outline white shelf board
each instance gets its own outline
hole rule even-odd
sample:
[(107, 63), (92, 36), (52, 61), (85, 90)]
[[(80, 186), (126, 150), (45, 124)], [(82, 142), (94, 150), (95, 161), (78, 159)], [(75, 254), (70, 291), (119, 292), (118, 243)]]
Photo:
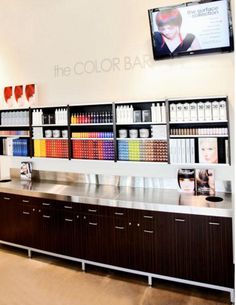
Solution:
[(131, 123), (117, 123), (115, 124), (120, 126), (123, 125), (165, 125), (168, 123), (164, 122), (158, 122), (160, 123), (156, 122), (135, 122)]
[(167, 139), (152, 138), (118, 138), (116, 139), (121, 141), (123, 140), (127, 141), (125, 140), (134, 141), (136, 140), (137, 141), (147, 141), (162, 140), (167, 141)]
[(228, 164), (218, 163), (170, 163), (170, 165), (183, 166), (198, 166), (202, 168), (205, 167), (212, 167), (210, 168), (217, 167), (228, 167), (231, 165), (227, 163)]
[(113, 142), (114, 138), (71, 138), (71, 140), (112, 140)]
[(41, 124), (43, 125), (38, 124), (34, 124), (34, 125), (31, 126), (34, 127), (55, 127), (66, 126), (66, 127), (69, 125), (65, 124)]
[(209, 123), (213, 124), (218, 123), (228, 123), (228, 121), (226, 120), (214, 120), (209, 121), (183, 121), (179, 122), (179, 121), (174, 122), (170, 121), (169, 124), (200, 124)]
[(50, 137), (52, 138), (41, 137), (43, 138), (31, 138), (34, 140), (68, 140), (68, 138), (64, 138), (60, 137), (61, 138), (56, 138)]
[(227, 138), (230, 136), (228, 135), (170, 135), (170, 138)]
[(80, 123), (82, 124), (70, 124), (70, 126), (105, 126), (103, 125), (107, 126), (111, 126), (114, 124), (112, 123), (90, 123), (84, 124)]
[(148, 164), (152, 164), (150, 163), (155, 164), (168, 164), (168, 162), (163, 162), (153, 161), (149, 161), (145, 160), (147, 161), (132, 160), (119, 160), (118, 158), (117, 162), (121, 163), (125, 163), (136, 162), (140, 164), (140, 163), (142, 164), (146, 164), (144, 163)]
[(95, 162), (102, 162), (100, 161), (105, 162), (114, 162), (114, 159), (109, 160), (105, 159), (81, 159), (77, 158), (79, 159), (75, 158), (71, 158), (71, 160), (75, 161), (79, 161), (92, 162), (90, 161)]
[(24, 127), (28, 127), (28, 128), (31, 126), (27, 125), (0, 125), (0, 127), (8, 128), (9, 127), (17, 127), (15, 128)]
[(28, 138), (31, 136), (27, 135), (0, 135), (1, 138)]

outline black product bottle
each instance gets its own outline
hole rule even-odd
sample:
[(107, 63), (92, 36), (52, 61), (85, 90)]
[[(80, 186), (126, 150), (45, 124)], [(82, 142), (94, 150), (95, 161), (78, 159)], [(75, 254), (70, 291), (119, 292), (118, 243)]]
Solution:
[(107, 123), (109, 122), (109, 119), (108, 114), (109, 113), (105, 112), (105, 117), (104, 122)]
[(94, 116), (93, 112), (91, 112), (90, 119), (90, 123), (94, 123)]
[(101, 123), (105, 123), (105, 115), (103, 111), (101, 114), (100, 124)]

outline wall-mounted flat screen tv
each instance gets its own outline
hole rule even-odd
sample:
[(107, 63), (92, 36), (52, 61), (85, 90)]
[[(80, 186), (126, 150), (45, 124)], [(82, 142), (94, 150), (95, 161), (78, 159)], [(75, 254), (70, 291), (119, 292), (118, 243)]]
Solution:
[(177, 56), (199, 54), (215, 52), (229, 52), (233, 51), (233, 34), (231, 13), (229, 0), (203, 0), (205, 1), (190, 2), (178, 5), (152, 9), (149, 10), (149, 17), (154, 58), (155, 60), (174, 57)]

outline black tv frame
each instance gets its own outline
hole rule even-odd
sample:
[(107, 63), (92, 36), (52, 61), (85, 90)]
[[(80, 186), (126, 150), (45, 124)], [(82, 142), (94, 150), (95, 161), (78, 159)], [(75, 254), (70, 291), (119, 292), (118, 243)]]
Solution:
[(232, 16), (230, 4), (230, 0), (227, 0), (228, 9), (229, 31), (229, 37), (230, 45), (226, 47), (215, 48), (211, 48), (202, 50), (198, 50), (186, 51), (178, 53), (172, 54), (173, 53), (156, 56), (155, 58), (154, 36), (153, 27), (153, 23), (152, 14), (158, 11), (160, 11), (168, 9), (178, 8), (182, 7), (193, 6), (206, 3), (222, 1), (220, 0), (200, 0), (198, 1), (194, 1), (168, 6), (150, 9), (148, 10), (150, 29), (151, 36), (152, 42), (152, 47), (154, 60), (158, 60), (174, 58), (181, 56), (195, 55), (213, 53), (224, 53), (233, 52), (234, 50), (234, 42), (233, 31)]

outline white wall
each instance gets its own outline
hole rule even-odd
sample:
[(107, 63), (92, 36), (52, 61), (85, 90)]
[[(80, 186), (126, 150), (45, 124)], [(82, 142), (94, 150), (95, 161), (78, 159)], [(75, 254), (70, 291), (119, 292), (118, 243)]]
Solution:
[[(179, 3), (183, 1), (161, 0), (151, 0), (147, 1), (139, 0), (95, 0), (91, 1), (83, 0), (23, 0), (0, 0), (0, 86), (35, 82), (39, 86), (39, 101), (40, 105), (62, 104), (88, 102), (94, 103), (98, 102), (158, 99), (168, 97), (223, 95), (229, 95), (231, 120), (234, 120), (234, 93), (233, 89), (234, 75), (234, 60), (233, 53), (227, 54), (217, 54), (179, 58), (173, 60), (153, 61), (152, 56), (152, 51), (147, 10), (151, 8)], [(89, 71), (92, 64), (87, 61), (97, 62), (99, 67), (103, 63), (103, 69), (108, 69), (110, 61), (117, 63), (115, 70), (107, 72)], [(73, 67), (82, 67), (78, 62), (87, 63), (87, 72), (79, 74), (74, 73)], [(217, 174), (224, 170), (232, 180), (233, 172), (232, 167), (228, 169), (218, 169)], [(59, 74), (55, 76), (55, 66), (59, 67)], [(60, 162), (61, 166), (66, 169), (67, 165)], [(173, 169), (168, 173), (173, 176)]]

